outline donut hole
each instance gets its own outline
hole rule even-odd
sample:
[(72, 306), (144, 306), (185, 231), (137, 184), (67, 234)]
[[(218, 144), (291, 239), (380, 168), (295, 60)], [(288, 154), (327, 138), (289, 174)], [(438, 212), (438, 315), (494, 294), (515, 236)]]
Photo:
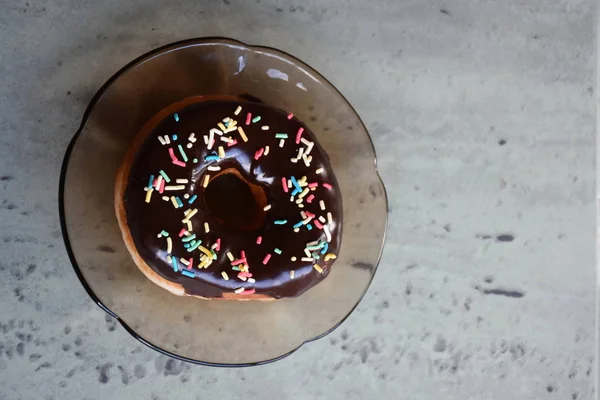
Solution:
[(214, 219), (225, 225), (228, 229), (241, 230), (255, 230), (261, 228), (264, 222), (265, 216), (266, 196), (263, 188), (248, 181), (238, 170), (231, 168), (221, 172), (210, 180), (204, 191), (205, 202), (210, 213)]

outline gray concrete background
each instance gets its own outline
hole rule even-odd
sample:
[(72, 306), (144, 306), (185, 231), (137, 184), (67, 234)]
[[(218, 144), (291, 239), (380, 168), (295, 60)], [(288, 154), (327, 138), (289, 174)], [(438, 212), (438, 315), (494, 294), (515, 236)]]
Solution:
[[(593, 397), (594, 310), (594, 101), (595, 8), (592, 0), (572, 1), (335, 1), (276, 2), (271, 0), (175, 1), (0, 1), (0, 297), (0, 399), (311, 399), (589, 399)], [(57, 185), (62, 155), (92, 95), (108, 77), (131, 59), (159, 45), (188, 37), (222, 35), (284, 49), (309, 63), (336, 84), (356, 108), (373, 135), (391, 207), (388, 243), (375, 281), (359, 308), (337, 331), (275, 364), (247, 369), (219, 369), (187, 365), (163, 357), (135, 341), (90, 301), (71, 269), (62, 243), (57, 214)]]

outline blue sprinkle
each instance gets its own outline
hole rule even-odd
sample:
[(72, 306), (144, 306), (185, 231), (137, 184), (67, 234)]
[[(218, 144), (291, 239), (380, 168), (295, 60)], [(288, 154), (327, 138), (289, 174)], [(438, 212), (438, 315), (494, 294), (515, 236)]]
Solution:
[(152, 188), (153, 183), (154, 179), (154, 175), (150, 175), (148, 184), (148, 188)]
[(303, 221), (301, 221), (299, 222), (294, 225), (293, 226), (294, 230), (296, 228), (298, 228), (303, 225)]
[(172, 135), (172, 140), (175, 141), (177, 140), (178, 136), (175, 134)]
[(275, 220), (274, 223), (276, 225), (283, 225), (287, 223), (287, 220)]
[(325, 243), (321, 251), (321, 254), (325, 254), (327, 252), (328, 248), (328, 243)]
[(195, 193), (188, 201), (189, 204), (191, 204), (197, 199), (197, 195)]
[(302, 191), (302, 190), (299, 184), (294, 176), (290, 176), (292, 177), (290, 178), (292, 182), (292, 183), (294, 186), (298, 191)]
[(176, 273), (178, 270), (178, 262), (176, 258), (175, 257), (171, 257), (173, 268)]
[(297, 188), (290, 194), (293, 196), (294, 196), (299, 193), (301, 192), (301, 190)]
[(186, 249), (190, 247), (190, 244), (189, 243), (185, 243), (184, 246)]
[(183, 207), (183, 203), (182, 202), (179, 198), (180, 197), (177, 197), (175, 198), (177, 203), (178, 203), (179, 207)]
[(217, 155), (208, 155), (204, 157), (205, 161), (215, 161), (219, 160), (219, 156)]
[(312, 230), (312, 226), (310, 223), (306, 225), (307, 228), (310, 232)]
[(182, 242), (189, 242), (196, 238), (196, 235), (194, 234), (191, 235), (186, 237), (181, 238)]
[(179, 117), (177, 113), (175, 113), (174, 116), (175, 121), (178, 122), (179, 122)]
[(195, 277), (195, 274), (193, 272), (186, 270), (182, 270), (181, 273), (186, 276), (193, 278)]

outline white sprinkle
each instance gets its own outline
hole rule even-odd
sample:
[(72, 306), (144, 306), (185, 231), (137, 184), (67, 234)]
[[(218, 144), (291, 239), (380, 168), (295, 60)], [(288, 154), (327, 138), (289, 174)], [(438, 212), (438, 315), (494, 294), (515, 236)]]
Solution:
[(227, 252), (227, 254), (226, 254), (230, 261), (234, 261), (235, 259), (231, 252)]
[(247, 281), (247, 278), (244, 276), (238, 276), (238, 280), (239, 279), (245, 282)]
[(306, 262), (311, 262), (315, 260), (312, 258), (307, 257), (303, 257), (302, 259), (301, 257), (301, 261)]
[[(193, 217), (198, 211), (198, 209), (192, 209), (185, 217), (182, 221), (182, 222), (187, 224), (187, 222), (189, 222), (192, 216)], [(192, 230), (190, 229), (189, 229), (190, 231)]]
[(195, 133), (191, 133), (188, 138), (189, 141), (195, 141)]
[(290, 202), (294, 202), (294, 198), (295, 200), (294, 196), (290, 196)]
[(169, 197), (167, 196), (162, 196), (162, 200), (167, 201), (169, 201)]
[(185, 193), (187, 194), (184, 194), (183, 198), (184, 196), (184, 199), (189, 199), (190, 195), (189, 197), (189, 194)]
[(192, 143), (188, 143), (186, 147), (188, 148), (192, 148)]
[(297, 259), (297, 257), (293, 256), (292, 256), (290, 260), (293, 262), (295, 262)]
[(188, 179), (182, 178), (178, 178), (177, 180), (176, 178), (176, 183), (187, 183), (189, 182)]
[(298, 208), (304, 208), (304, 204), (300, 203), (298, 203)]
[(267, 211), (271, 209), (271, 205), (269, 204), (262, 209), (265, 211)]
[(297, 233), (299, 232), (299, 228), (294, 228), (294, 232)]
[(220, 171), (221, 169), (221, 167), (219, 166), (211, 166), (213, 165), (207, 167), (209, 168), (206, 168), (210, 171)]
[(327, 218), (328, 224), (332, 225), (331, 224), (333, 223), (332, 216), (331, 212), (328, 212), (327, 214)]
[(320, 200), (319, 203), (321, 210), (325, 210), (326, 209), (325, 204), (323, 200)]
[(189, 261), (182, 257), (181, 259), (180, 257), (180, 261), (187, 266), (189, 266)]
[(179, 208), (179, 206), (177, 202), (175, 197), (173, 196), (170, 197), (171, 201), (175, 208)]
[(242, 109), (241, 105), (240, 107), (239, 105), (234, 112), (234, 115), (239, 115), (239, 114)]
[(166, 144), (170, 144), (170, 139), (168, 135), (164, 135), (164, 139), (166, 143)]
[(204, 222), (204, 225), (205, 233), (209, 233), (210, 232), (210, 228), (208, 222)]
[(243, 292), (246, 289), (243, 287), (241, 287), (235, 290), (234, 291), (235, 294), (239, 294)]
[(267, 146), (265, 148), (263, 155), (266, 156), (268, 155), (270, 148), (267, 144)]
[(304, 154), (303, 156), (303, 160), (306, 166), (309, 167), (310, 167), (310, 161), (311, 161), (307, 155), (308, 154)]
[(265, 125), (260, 128), (263, 130), (269, 130), (269, 126)]
[(167, 144), (166, 143), (162, 137), (160, 136), (158, 136), (159, 142), (163, 145)]
[(332, 239), (330, 231), (328, 225), (324, 225), (323, 230), (325, 231), (327, 242), (331, 242)]
[(290, 279), (294, 279), (295, 272), (294, 270), (290, 270), (289, 273)]
[(280, 139), (279, 143), (279, 147), (282, 148), (284, 147), (285, 141), (284, 139)]
[(302, 219), (306, 219), (307, 217), (306, 213), (303, 211), (300, 212), (300, 213), (302, 217)]
[(290, 188), (291, 190), (292, 186), (292, 182), (290, 178), (287, 182), (288, 188)]
[(221, 136), (221, 141), (228, 143), (232, 143), (233, 141), (234, 140), (229, 137), (225, 136)]
[(189, 231), (188, 233), (193, 231), (193, 227), (191, 221), (187, 221), (186, 224), (187, 230)]
[(208, 136), (207, 135), (203, 135), (203, 139), (205, 144), (208, 144), (209, 140)]
[(208, 140), (207, 147), (209, 150), (212, 149), (213, 146), (215, 141), (214, 138), (214, 134), (211, 129), (209, 134), (209, 138)]
[(249, 283), (254, 283), (257, 281), (253, 278), (248, 278), (247, 281)]
[(228, 123), (231, 119), (230, 117), (226, 117), (222, 120), (224, 123)]
[(164, 190), (169, 191), (179, 190), (183, 190), (185, 189), (185, 185), (169, 185), (164, 187)]
[(310, 252), (311, 251), (306, 248), (304, 248), (304, 252), (308, 258), (311, 258), (312, 256)]
[(296, 158), (292, 158), (289, 160), (293, 163), (297, 163), (298, 160)]
[(305, 148), (301, 147), (298, 152), (298, 154), (296, 158), (296, 159), (300, 159), (304, 153), (304, 149)]
[(317, 174), (321, 174), (324, 170), (324, 169), (325, 168), (321, 167), (319, 168), (315, 171)]
[(222, 270), (221, 275), (223, 278), (223, 279), (227, 281), (228, 280), (229, 280), (228, 274), (224, 271), (223, 272)]

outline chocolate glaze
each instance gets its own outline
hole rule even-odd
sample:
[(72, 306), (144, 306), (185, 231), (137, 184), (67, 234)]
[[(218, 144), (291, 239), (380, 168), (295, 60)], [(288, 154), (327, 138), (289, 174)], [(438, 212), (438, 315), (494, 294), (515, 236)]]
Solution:
[[(259, 103), (242, 101), (206, 101), (186, 106), (177, 112), (179, 122), (171, 115), (156, 126), (139, 150), (131, 167), (125, 197), (127, 222), (137, 250), (146, 263), (165, 279), (181, 284), (187, 294), (211, 298), (217, 298), (242, 286), (275, 298), (298, 296), (327, 276), (334, 259), (324, 263), (323, 256), (316, 262), (324, 269), (322, 274), (313, 269), (312, 262), (301, 262), (307, 242), (327, 239), (324, 231), (314, 227), (310, 232), (304, 225), (297, 234), (291, 227), (301, 219), (301, 209), (326, 218), (326, 212), (331, 212), (333, 222), (330, 227), (332, 237), (327, 253), (338, 254), (341, 241), (342, 215), (342, 198), (327, 155), (307, 126), (295, 118), (289, 120), (283, 111)], [(179, 259), (194, 256), (194, 265), (198, 264), (200, 249), (189, 253), (177, 236), (182, 227), (183, 212), (189, 208), (198, 208), (197, 214), (191, 219), (194, 232), (207, 248), (221, 237), (221, 246), (217, 259), (208, 268), (200, 270), (194, 267), (195, 279), (174, 271), (172, 265), (167, 262), (166, 239), (156, 237), (159, 232), (165, 229), (173, 240), (172, 254)], [(319, 182), (312, 204), (304, 201), (304, 209), (299, 207), (282, 188), (281, 177), (295, 176), (299, 179), (306, 174), (309, 182)], [(238, 141), (234, 147), (228, 147), (218, 137), (213, 150), (207, 150), (202, 137), (226, 117), (235, 118), (250, 140), (244, 142), (237, 131), (225, 134)], [(177, 177), (190, 180), (184, 191), (154, 193), (150, 203), (144, 202), (149, 175), (157, 176), (161, 169), (167, 173), (173, 186)], [(241, 251), (245, 251), (251, 273), (256, 281), (252, 285), (237, 278), (226, 255), (229, 250), (238, 259)], [(299, 127), (305, 128), (302, 137), (314, 142), (311, 166), (307, 167), (302, 160), (292, 164), (290, 159), (296, 157), (299, 147), (294, 140)], [(263, 190), (267, 202), (272, 208), (265, 212), (248, 197), (248, 186), (243, 181)], [(182, 160), (176, 144), (181, 144), (189, 159), (185, 167), (173, 165), (167, 149), (172, 146), (177, 157)], [(206, 162), (203, 157), (213, 154), (219, 144), (226, 149), (226, 157), (218, 161)], [(162, 200), (163, 195), (179, 195), (185, 207), (176, 209), (171, 202)], [(178, 140), (162, 146), (157, 136), (177, 134)], [(270, 153), (256, 161), (253, 156), (258, 148), (270, 145)], [(243, 179), (239, 180), (231, 175), (215, 176), (230, 168), (237, 170)], [(260, 122), (245, 125), (245, 116), (249, 111), (253, 116), (261, 116)], [(275, 133), (288, 133), (283, 149), (279, 147), (279, 139), (275, 139)], [(189, 136), (194, 131), (197, 140), (191, 149), (186, 147)], [(183, 197), (184, 193), (198, 196), (191, 207)], [(206, 173), (210, 174), (211, 181), (206, 189), (201, 186)], [(208, 165), (219, 165), (222, 171), (216, 172), (207, 170)], [(239, 224), (232, 223), (230, 216), (246, 220)], [(273, 220), (288, 220), (286, 225), (274, 225)], [(272, 256), (267, 265), (263, 265), (263, 259), (269, 252)], [(239, 116), (234, 116), (234, 111), (239, 104), (243, 107)], [(334, 189), (328, 190), (322, 186), (322, 181), (331, 184)], [(322, 198), (328, 210), (322, 212), (319, 203)], [(203, 222), (209, 222), (210, 232), (205, 234)], [(225, 270), (229, 276), (228, 282), (220, 275)], [(290, 279), (289, 270), (295, 270), (295, 279)], [(325, 168), (321, 174), (314, 173), (319, 166)], [(259, 223), (258, 228), (248, 221), (257, 219)], [(262, 243), (257, 246), (256, 241), (258, 235), (262, 236)], [(282, 250), (281, 256), (274, 252), (275, 247)], [(262, 125), (269, 125), (269, 130), (261, 130)], [(298, 257), (296, 262), (290, 261), (291, 256)], [(228, 209), (232, 210), (231, 215), (224, 215)]]

